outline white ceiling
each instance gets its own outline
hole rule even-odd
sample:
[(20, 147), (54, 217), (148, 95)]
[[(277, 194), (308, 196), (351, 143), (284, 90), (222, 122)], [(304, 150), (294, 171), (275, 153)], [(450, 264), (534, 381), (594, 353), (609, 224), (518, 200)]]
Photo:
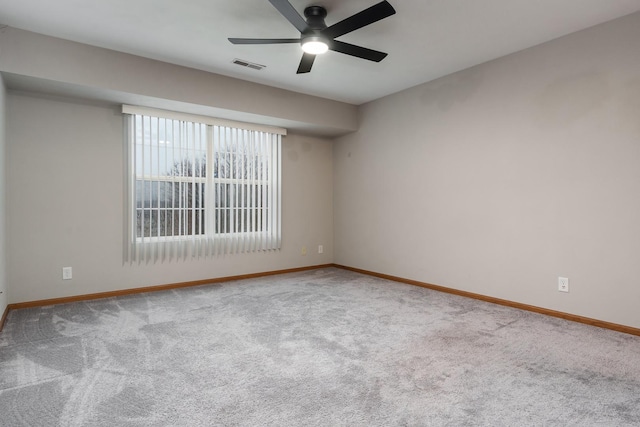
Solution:
[[(317, 58), (311, 73), (297, 75), (296, 70), (302, 53), (298, 44), (246, 46), (229, 44), (227, 37), (264, 38), (297, 38), (300, 33), (265, 0), (0, 0), (0, 23), (18, 28), (208, 71), (268, 85), (358, 105), (416, 85), (553, 39), (640, 10), (640, 0), (389, 0), (397, 11), (395, 15), (338, 38), (343, 41), (386, 52), (390, 55), (379, 64), (332, 52)], [(327, 25), (333, 24), (376, 3), (380, 0), (289, 0), (300, 13), (309, 5), (322, 5), (328, 10)], [(258, 71), (231, 64), (235, 58), (266, 65), (265, 69)]]

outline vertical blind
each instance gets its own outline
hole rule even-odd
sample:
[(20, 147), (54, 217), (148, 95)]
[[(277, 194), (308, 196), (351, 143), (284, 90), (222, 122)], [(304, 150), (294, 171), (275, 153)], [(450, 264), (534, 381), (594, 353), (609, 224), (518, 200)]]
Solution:
[(280, 249), (281, 243), (281, 170), (280, 163), (282, 130), (230, 126), (228, 122), (218, 123), (213, 119), (142, 110), (127, 106), (122, 108), (126, 118), (127, 164), (127, 191), (124, 259), (129, 262), (151, 262)]

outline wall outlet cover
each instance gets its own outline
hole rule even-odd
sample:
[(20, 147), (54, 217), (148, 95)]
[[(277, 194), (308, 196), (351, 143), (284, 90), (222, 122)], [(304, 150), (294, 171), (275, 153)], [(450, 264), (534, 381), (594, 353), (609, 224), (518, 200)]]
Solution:
[(565, 277), (558, 277), (558, 291), (563, 292), (569, 292), (569, 279)]

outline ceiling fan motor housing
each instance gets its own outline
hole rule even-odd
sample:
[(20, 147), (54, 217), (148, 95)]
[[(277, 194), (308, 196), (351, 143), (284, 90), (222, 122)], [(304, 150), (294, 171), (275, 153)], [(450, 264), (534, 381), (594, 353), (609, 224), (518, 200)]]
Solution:
[(327, 16), (327, 12), (325, 8), (320, 6), (310, 6), (304, 9), (304, 13), (308, 25), (311, 30), (318, 31), (325, 29), (327, 27), (323, 19)]

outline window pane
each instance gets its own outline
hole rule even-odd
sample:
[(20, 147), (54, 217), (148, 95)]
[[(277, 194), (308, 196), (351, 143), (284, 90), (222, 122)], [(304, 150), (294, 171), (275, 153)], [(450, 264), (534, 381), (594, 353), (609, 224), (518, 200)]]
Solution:
[(204, 216), (207, 143), (207, 125), (160, 118), (135, 115), (135, 134), (134, 163), (136, 179), (134, 193), (134, 205), (136, 209), (136, 236), (141, 237), (178, 236), (204, 233)]
[(204, 228), (205, 184), (201, 182), (177, 182), (147, 181), (137, 180), (136, 185), (136, 201), (135, 205), (137, 209), (136, 228), (138, 237), (149, 237), (194, 234), (204, 234)]

